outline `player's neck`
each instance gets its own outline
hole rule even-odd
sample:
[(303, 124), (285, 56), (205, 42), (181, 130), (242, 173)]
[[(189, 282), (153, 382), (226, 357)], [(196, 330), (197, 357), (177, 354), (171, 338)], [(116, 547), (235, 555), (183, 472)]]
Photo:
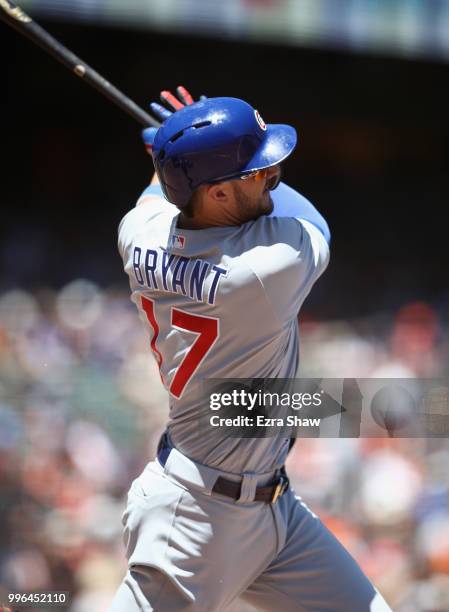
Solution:
[(211, 226), (203, 223), (199, 220), (192, 217), (187, 217), (181, 212), (178, 216), (176, 227), (180, 229), (204, 229)]
[(198, 217), (187, 217), (181, 211), (177, 220), (177, 227), (180, 229), (188, 229), (195, 230), (216, 227), (236, 226), (241, 224), (242, 220), (229, 217), (224, 218), (222, 217), (208, 217), (204, 216)]

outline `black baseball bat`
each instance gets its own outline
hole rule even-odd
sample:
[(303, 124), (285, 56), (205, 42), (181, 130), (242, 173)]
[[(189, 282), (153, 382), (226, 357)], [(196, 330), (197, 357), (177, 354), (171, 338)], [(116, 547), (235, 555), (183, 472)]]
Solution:
[(65, 47), (35, 22), (19, 7), (9, 0), (0, 0), (0, 18), (10, 26), (37, 44), (84, 81), (92, 86), (145, 127), (151, 126), (159, 127), (160, 123), (146, 112), (93, 69)]

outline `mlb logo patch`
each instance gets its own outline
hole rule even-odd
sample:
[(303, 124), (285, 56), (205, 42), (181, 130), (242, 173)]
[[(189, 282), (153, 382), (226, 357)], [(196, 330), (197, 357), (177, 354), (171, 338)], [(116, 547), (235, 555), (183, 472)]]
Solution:
[(172, 237), (172, 245), (171, 243), (172, 248), (183, 249), (184, 249), (185, 243), (185, 236), (184, 236), (177, 234), (173, 234)]

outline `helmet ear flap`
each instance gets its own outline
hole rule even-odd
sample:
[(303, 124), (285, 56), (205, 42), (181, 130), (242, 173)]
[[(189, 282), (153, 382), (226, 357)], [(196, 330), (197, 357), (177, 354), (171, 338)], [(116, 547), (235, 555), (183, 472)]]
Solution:
[(157, 154), (154, 150), (152, 154), (154, 167), (163, 193), (166, 199), (170, 202), (170, 197), (167, 189), (167, 185), (164, 174), (163, 170), (163, 166), (161, 166), (161, 162), (165, 156), (165, 150), (161, 149)]

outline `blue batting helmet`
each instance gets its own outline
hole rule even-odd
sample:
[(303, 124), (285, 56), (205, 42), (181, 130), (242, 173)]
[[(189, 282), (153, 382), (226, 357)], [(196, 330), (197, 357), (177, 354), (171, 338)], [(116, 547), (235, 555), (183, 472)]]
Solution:
[(155, 167), (165, 198), (180, 208), (186, 206), (194, 190), (203, 184), (234, 179), (249, 173), (278, 164), (290, 155), (296, 146), (297, 138), (295, 129), (289, 125), (271, 124), (266, 125), (258, 112), (243, 100), (227, 97), (205, 99), (180, 109), (167, 119), (157, 131), (153, 145), (152, 154)]

